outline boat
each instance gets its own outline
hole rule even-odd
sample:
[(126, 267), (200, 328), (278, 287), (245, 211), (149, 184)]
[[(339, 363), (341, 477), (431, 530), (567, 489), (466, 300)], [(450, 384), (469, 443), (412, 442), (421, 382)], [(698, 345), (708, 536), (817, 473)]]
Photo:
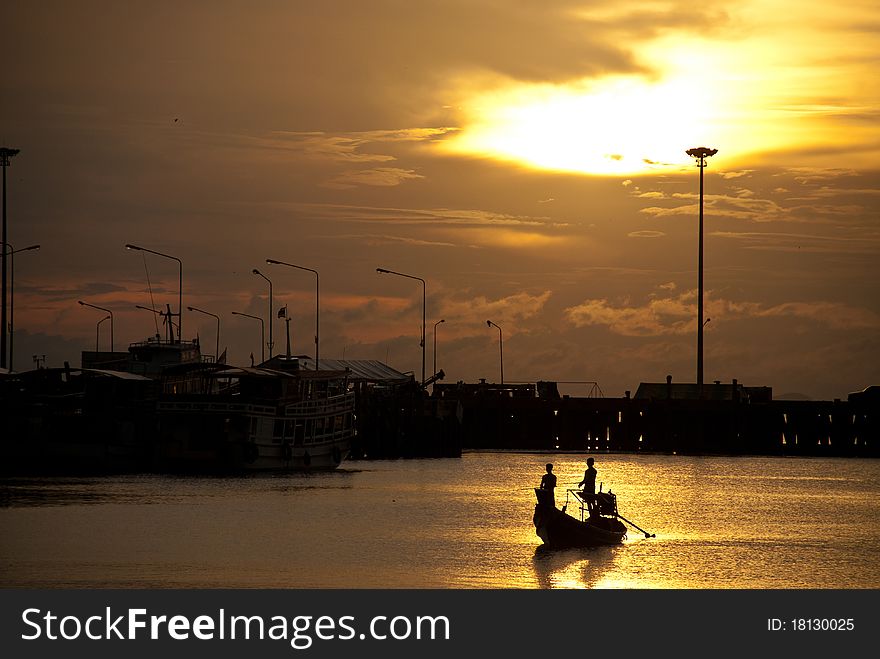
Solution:
[[(610, 491), (591, 495), (572, 489), (567, 490), (566, 501), (561, 510), (555, 506), (552, 490), (535, 488), (535, 493), (537, 500), (533, 517), (536, 533), (549, 548), (584, 548), (620, 544), (626, 536), (627, 528), (617, 510), (617, 496)], [(580, 519), (566, 513), (571, 498), (578, 504), (580, 511)]]
[(294, 356), (280, 368), (256, 367), (231, 367), (224, 364), (184, 364), (166, 369), (162, 378), (162, 390), (156, 404), (158, 435), (155, 457), (155, 469), (161, 471), (291, 471), (336, 469), (348, 457), (355, 432), (355, 393), (349, 388), (347, 371), (329, 370), (308, 371), (300, 368)]

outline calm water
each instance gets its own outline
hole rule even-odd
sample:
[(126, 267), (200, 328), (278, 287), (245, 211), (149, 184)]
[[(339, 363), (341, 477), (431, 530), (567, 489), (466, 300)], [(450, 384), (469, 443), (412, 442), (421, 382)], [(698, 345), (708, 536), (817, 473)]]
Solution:
[(879, 588), (880, 580), (880, 461), (782, 458), (708, 458), (614, 455), (596, 456), (599, 480), (618, 494), (620, 513), (658, 536), (650, 540), (633, 531), (621, 547), (550, 552), (542, 550), (532, 527), (533, 493), (548, 460), (555, 463), (560, 485), (577, 483), (583, 472), (583, 459), (576, 455), (468, 453), (462, 459), (347, 463), (341, 471), (325, 474), (215, 479), (148, 476), (0, 480), (0, 587), (247, 587), (602, 588)]

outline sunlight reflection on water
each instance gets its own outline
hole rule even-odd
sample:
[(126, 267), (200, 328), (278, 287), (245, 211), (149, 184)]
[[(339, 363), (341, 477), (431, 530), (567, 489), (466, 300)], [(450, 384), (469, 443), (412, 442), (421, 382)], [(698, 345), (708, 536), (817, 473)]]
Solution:
[(583, 456), (469, 452), (460, 460), (352, 462), (337, 472), (237, 478), (178, 478), (155, 476), (0, 480), (0, 585), (12, 587), (241, 587), (546, 588), (880, 588), (880, 552), (874, 540), (880, 527), (880, 462), (868, 460), (779, 458), (698, 458), (677, 456), (595, 455), (600, 482), (618, 494), (621, 514), (658, 536), (650, 540), (633, 530), (621, 547), (550, 552), (541, 546), (532, 526), (533, 492), (547, 461), (554, 462), (559, 481), (557, 500), (583, 476)]

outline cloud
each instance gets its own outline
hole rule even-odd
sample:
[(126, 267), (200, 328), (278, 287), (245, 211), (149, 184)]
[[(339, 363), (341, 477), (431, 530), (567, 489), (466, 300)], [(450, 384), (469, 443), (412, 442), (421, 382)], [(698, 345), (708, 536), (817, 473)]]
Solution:
[(516, 324), (541, 313), (551, 296), (551, 291), (547, 290), (537, 294), (524, 291), (500, 298), (492, 299), (482, 295), (470, 297), (457, 295), (440, 300), (441, 315), (449, 322), (484, 323), (488, 318), (502, 326), (503, 331), (513, 333), (518, 330)]
[[(696, 331), (696, 296), (694, 291), (689, 291), (673, 297), (651, 299), (641, 306), (613, 306), (607, 299), (589, 299), (578, 305), (565, 309), (566, 318), (577, 327), (592, 326), (605, 326), (613, 333), (624, 336), (655, 336), (688, 334)], [(880, 329), (880, 314), (870, 310), (851, 306), (841, 303), (824, 301), (804, 302), (791, 302), (770, 306), (755, 302), (737, 302), (707, 295), (706, 316), (713, 318), (713, 325), (726, 321), (741, 318), (793, 318), (812, 321), (833, 329)]]
[(561, 229), (569, 226), (569, 224), (541, 216), (518, 215), (478, 209), (376, 207), (335, 204), (300, 204), (280, 204), (281, 208), (301, 208), (324, 219), (339, 221), (407, 225), (422, 227), (432, 225), (439, 227), (455, 226), (476, 228), (497, 227), (532, 230), (541, 228), (552, 229)]
[(268, 137), (243, 138), (257, 146), (280, 149), (298, 153), (311, 158), (343, 163), (392, 161), (397, 158), (390, 155), (364, 152), (364, 148), (371, 145), (424, 142), (432, 141), (456, 130), (450, 127), (414, 127), (394, 130), (380, 130), (336, 133), (320, 132), (273, 131)]
[(666, 235), (664, 232), (652, 230), (641, 230), (628, 233), (627, 236), (633, 238), (655, 238), (662, 237)]
[(823, 253), (876, 254), (880, 248), (880, 235), (856, 236), (826, 235), (765, 232), (745, 232), (718, 231), (708, 234), (714, 237), (722, 239), (739, 241), (744, 249), (787, 252)]
[(393, 187), (409, 180), (423, 179), (425, 177), (412, 170), (397, 168), (384, 167), (372, 169), (347, 171), (340, 174), (325, 183), (325, 187), (337, 189), (349, 189), (361, 186)]
[(857, 172), (853, 169), (845, 168), (798, 167), (785, 169), (785, 173), (789, 175), (793, 176), (794, 180), (803, 185), (808, 184), (847, 177), (857, 176)]
[(360, 241), (368, 245), (374, 246), (394, 244), (402, 244), (412, 246), (451, 247), (455, 247), (456, 243), (433, 241), (399, 236), (372, 234), (342, 234), (323, 237), (329, 240), (341, 240), (346, 239)]

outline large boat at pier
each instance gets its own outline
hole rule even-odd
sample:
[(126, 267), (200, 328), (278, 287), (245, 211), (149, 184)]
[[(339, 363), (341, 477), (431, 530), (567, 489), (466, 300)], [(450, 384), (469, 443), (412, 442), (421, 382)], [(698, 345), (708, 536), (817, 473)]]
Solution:
[(337, 468), (348, 455), (355, 432), (355, 393), (349, 389), (347, 371), (300, 370), (297, 358), (287, 358), (279, 369), (264, 367), (230, 367), (220, 364), (185, 364), (165, 370), (156, 407), (158, 432), (153, 459), (160, 470), (191, 472), (196, 471), (317, 470)]

